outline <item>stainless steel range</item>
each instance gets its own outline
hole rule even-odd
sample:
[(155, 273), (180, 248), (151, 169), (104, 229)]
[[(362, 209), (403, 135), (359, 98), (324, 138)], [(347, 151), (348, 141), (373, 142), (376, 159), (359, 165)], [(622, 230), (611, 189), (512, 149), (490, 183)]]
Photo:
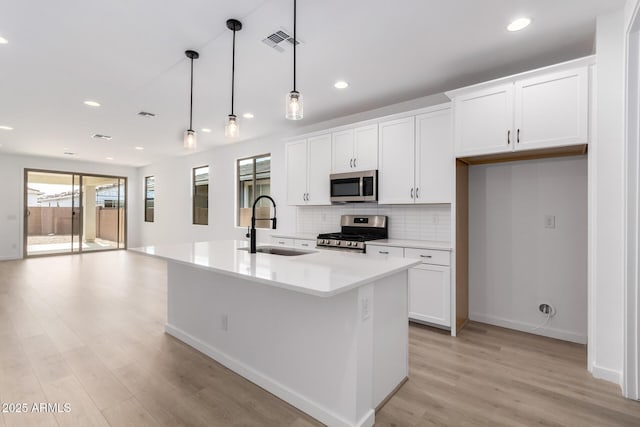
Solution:
[(372, 216), (364, 215), (360, 216), (350, 215), (342, 215), (341, 220), (341, 232), (337, 233), (331, 233), (319, 234), (317, 238), (317, 247), (326, 247), (356, 251), (365, 252), (366, 248), (366, 242), (371, 240), (384, 239), (388, 238), (388, 218), (385, 216)]

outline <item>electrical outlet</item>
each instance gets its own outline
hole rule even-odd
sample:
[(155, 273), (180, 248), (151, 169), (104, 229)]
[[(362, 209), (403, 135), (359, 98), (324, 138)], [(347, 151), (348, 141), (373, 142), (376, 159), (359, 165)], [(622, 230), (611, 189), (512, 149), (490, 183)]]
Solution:
[(227, 330), (228, 332), (228, 316), (227, 314), (223, 314), (221, 318), (221, 330), (226, 332)]
[(546, 215), (545, 214), (544, 219), (545, 228), (551, 229), (555, 229), (556, 227), (555, 216), (553, 215)]
[(543, 314), (547, 315), (550, 317), (554, 316), (556, 313), (554, 306), (550, 304), (546, 303), (543, 303), (538, 306), (538, 310)]
[(370, 316), (370, 301), (368, 297), (363, 297), (361, 301), (361, 309), (362, 321), (363, 321), (367, 320)]

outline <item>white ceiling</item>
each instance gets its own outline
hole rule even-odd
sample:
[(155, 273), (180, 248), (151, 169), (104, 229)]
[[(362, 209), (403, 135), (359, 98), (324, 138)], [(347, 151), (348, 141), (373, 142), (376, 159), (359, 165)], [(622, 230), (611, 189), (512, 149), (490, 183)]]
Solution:
[[(114, 163), (140, 166), (168, 156), (182, 155), (182, 132), (188, 127), (189, 63), (183, 50), (196, 49), (202, 56), (195, 62), (194, 129), (211, 128), (213, 133), (199, 132), (199, 152), (221, 144), (236, 143), (415, 98), (592, 53), (596, 16), (622, 6), (625, 0), (298, 0), (298, 38), (304, 43), (298, 50), (298, 88), (304, 95), (305, 120), (295, 123), (284, 119), (285, 96), (292, 88), (292, 52), (278, 53), (260, 41), (279, 26), (292, 31), (292, 0), (213, 0), (149, 1), (32, 0), (4, 2), (0, 16), (0, 35), (10, 42), (0, 46), (0, 124), (14, 127), (13, 131), (0, 130), (0, 151), (63, 157), (64, 150), (75, 152), (78, 159), (105, 162), (110, 155)], [(237, 141), (224, 140), (223, 125), (230, 108), (231, 52), (232, 33), (224, 26), (227, 18), (239, 18), (245, 27), (237, 34), (236, 67), (236, 114), (255, 113), (254, 120), (240, 118), (241, 136)], [(510, 33), (504, 28), (515, 16), (532, 16), (533, 24), (522, 32)], [(341, 78), (352, 85), (341, 92), (332, 85)], [(155, 119), (143, 118), (136, 115), (142, 109), (159, 115)], [(87, 99), (100, 101), (102, 108), (91, 108), (82, 104)], [(91, 139), (93, 133), (112, 135), (112, 141)], [(144, 145), (144, 152), (133, 149)]]

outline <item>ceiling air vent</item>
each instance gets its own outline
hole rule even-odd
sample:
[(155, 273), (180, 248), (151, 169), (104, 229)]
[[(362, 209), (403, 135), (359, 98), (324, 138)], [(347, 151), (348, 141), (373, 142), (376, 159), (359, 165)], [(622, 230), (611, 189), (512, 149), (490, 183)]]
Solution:
[(156, 114), (144, 111), (141, 111), (137, 113), (139, 116), (151, 118), (156, 117)]
[[(292, 46), (294, 43), (293, 35), (292, 37), (287, 30), (281, 28), (276, 30), (261, 41), (268, 46), (281, 53), (285, 51), (284, 46)], [(295, 44), (300, 45), (301, 43), (299, 37)]]
[(108, 140), (111, 140), (112, 138), (111, 136), (100, 134), (96, 134), (92, 135), (92, 138)]

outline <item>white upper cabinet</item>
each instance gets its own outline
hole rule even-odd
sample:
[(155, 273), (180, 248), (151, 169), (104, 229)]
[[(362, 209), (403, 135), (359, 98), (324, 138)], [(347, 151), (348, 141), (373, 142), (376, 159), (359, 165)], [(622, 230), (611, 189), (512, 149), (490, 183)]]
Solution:
[(331, 135), (327, 134), (287, 143), (286, 148), (286, 169), (287, 191), (287, 204), (292, 205), (330, 205), (330, 195), (329, 178), (331, 167)]
[(589, 92), (590, 88), (588, 64), (589, 58), (534, 71), (509, 78), (502, 79), (498, 82), (483, 84), (478, 87), (465, 88), (447, 93), (454, 101), (454, 119), (455, 151), (456, 157), (465, 157), (508, 152), (550, 148), (584, 144), (588, 143), (589, 109)]
[(511, 134), (513, 126), (513, 83), (509, 83), (455, 97), (455, 129), (456, 151), (459, 157), (463, 156), (510, 151), (512, 147), (513, 138)]
[(378, 125), (371, 125), (332, 133), (332, 165), (331, 169), (333, 173), (352, 172), (366, 170), (374, 170), (378, 168)]
[(589, 80), (587, 67), (564, 71), (515, 82), (515, 115), (516, 149), (534, 149), (588, 143), (588, 130)]
[(416, 125), (415, 166), (415, 203), (451, 203), (453, 182), (453, 175), (455, 167), (455, 161), (453, 143), (453, 129), (451, 108), (441, 110), (417, 116), (415, 120)]
[(453, 146), (451, 107), (447, 105), (434, 107), (428, 112), (417, 116), (379, 123), (380, 138), (379, 157), (380, 164), (378, 185), (379, 204), (450, 203), (452, 191), (455, 162)]
[(330, 205), (330, 184), (331, 162), (331, 135), (328, 134), (309, 138), (307, 144), (308, 159), (307, 190), (306, 205)]
[(378, 203), (383, 204), (401, 204), (414, 203), (415, 127), (414, 117), (408, 117), (379, 123), (379, 164), (378, 187)]

